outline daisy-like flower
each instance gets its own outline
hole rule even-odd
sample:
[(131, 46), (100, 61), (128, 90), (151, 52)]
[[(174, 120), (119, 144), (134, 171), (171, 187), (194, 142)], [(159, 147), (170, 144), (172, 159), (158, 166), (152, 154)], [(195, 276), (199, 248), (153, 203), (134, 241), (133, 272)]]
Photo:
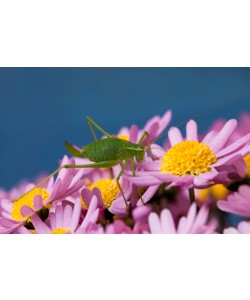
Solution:
[(97, 207), (97, 201), (96, 197), (93, 197), (89, 209), (86, 213), (84, 217), (82, 217), (82, 207), (80, 199), (76, 199), (74, 205), (72, 202), (64, 201), (54, 207), (51, 207), (48, 217), (46, 221), (42, 221), (38, 215), (34, 214), (31, 218), (31, 222), (35, 230), (29, 230), (23, 226), (18, 227), (14, 233), (22, 233), (53, 234), (71, 234), (76, 233), (80, 234), (93, 233), (102, 233), (103, 231), (101, 225), (97, 224), (98, 217), (99, 213), (99, 209)]
[[(55, 182), (53, 177), (44, 185), (37, 187), (33, 184), (28, 184), (26, 187), (25, 193), (17, 199), (9, 200), (11, 199), (2, 199), (0, 204), (1, 208), (0, 227), (0, 233), (9, 233), (13, 232), (17, 228), (25, 224), (30, 221), (31, 216), (41, 209), (50, 207), (52, 202), (56, 200), (64, 199), (68, 196), (73, 194), (81, 188), (83, 184), (82, 176), (82, 172), (77, 169), (62, 169), (58, 174), (57, 178)], [(69, 159), (65, 155), (60, 165), (69, 164), (74, 164), (74, 159)]]
[(181, 217), (176, 228), (171, 212), (167, 209), (162, 210), (160, 216), (153, 212), (149, 215), (148, 222), (150, 230), (150, 233), (157, 234), (206, 234), (214, 233), (217, 226), (217, 220), (211, 220), (208, 224), (208, 217), (209, 211), (206, 205), (203, 205), (197, 214), (197, 207), (194, 202), (190, 207), (190, 208), (186, 217)]
[(231, 227), (224, 229), (223, 233), (226, 234), (249, 234), (250, 232), (250, 222), (243, 221), (238, 224), (237, 228)]
[[(126, 209), (126, 205), (123, 197), (119, 190), (116, 180), (108, 178), (101, 178), (87, 187), (82, 189), (81, 193), (81, 197), (83, 205), (83, 208), (88, 208), (92, 199), (93, 195), (97, 196), (99, 208), (103, 211), (107, 208), (112, 214), (116, 214), (122, 216), (127, 214)], [(131, 184), (128, 180), (124, 180), (121, 186), (126, 200), (128, 200), (132, 190)]]
[(102, 227), (96, 223), (98, 218), (99, 213), (99, 209), (97, 207), (97, 201), (96, 197), (93, 197), (88, 210), (82, 222), (80, 222), (81, 212), (82, 208), (81, 203), (79, 199), (77, 199), (73, 207), (71, 203), (64, 206), (62, 204), (58, 205), (54, 208), (54, 211), (50, 211), (48, 219), (44, 222), (40, 219), (38, 215), (34, 214), (31, 219), (31, 221), (35, 229), (38, 234), (57, 234), (76, 233), (80, 234), (87, 233), (102, 233)]
[(146, 161), (138, 165), (141, 169), (136, 172), (137, 177), (133, 177), (130, 172), (128, 178), (135, 184), (143, 186), (158, 186), (162, 183), (168, 183), (168, 189), (172, 186), (179, 186), (186, 189), (193, 188), (203, 188), (208, 187), (216, 183), (229, 183), (232, 179), (239, 178), (245, 171), (245, 166), (243, 162), (243, 157), (250, 152), (250, 148), (248, 144), (250, 140), (250, 133), (244, 136), (235, 142), (225, 147), (225, 146), (237, 125), (237, 121), (231, 118), (218, 133), (211, 131), (199, 142), (197, 126), (196, 121), (190, 120), (186, 126), (186, 139), (183, 139), (182, 135), (179, 129), (175, 128), (169, 131), (168, 136), (172, 148), (165, 150), (162, 149), (159, 160), (153, 161)]
[(250, 186), (246, 185), (241, 185), (238, 190), (238, 191), (231, 194), (227, 197), (226, 201), (224, 200), (218, 201), (217, 205), (219, 209), (223, 211), (238, 215), (239, 216), (246, 217), (250, 217)]
[[(101, 209), (102, 213), (106, 207), (111, 213), (116, 214), (121, 216), (127, 214), (126, 209), (126, 204), (117, 184), (116, 178), (119, 171), (119, 168), (112, 168), (112, 172), (115, 178), (110, 178), (110, 174), (109, 171), (104, 169), (95, 171), (90, 174), (85, 182), (84, 187), (81, 192), (81, 197), (83, 208), (88, 208), (93, 195), (97, 196), (99, 208)], [(132, 191), (132, 184), (128, 180), (124, 180), (122, 175), (120, 179), (120, 184), (126, 200), (129, 201)]]

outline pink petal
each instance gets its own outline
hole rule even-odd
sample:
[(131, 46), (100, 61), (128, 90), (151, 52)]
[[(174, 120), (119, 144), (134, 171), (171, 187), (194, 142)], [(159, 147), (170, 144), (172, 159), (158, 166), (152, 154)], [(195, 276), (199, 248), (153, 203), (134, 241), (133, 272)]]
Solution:
[[(247, 196), (250, 197), (250, 186), (246, 185), (241, 185), (239, 188), (238, 192), (243, 198), (246, 197), (247, 199)], [(250, 201), (250, 198), (249, 199)]]
[(249, 234), (250, 232), (250, 223), (245, 221), (241, 222), (238, 226), (238, 230), (243, 234)]
[(186, 139), (189, 140), (198, 141), (198, 136), (197, 123), (193, 120), (191, 120), (187, 123), (186, 128)]
[(79, 199), (76, 199), (76, 202), (74, 206), (73, 213), (71, 218), (70, 229), (73, 231), (75, 231), (76, 228), (79, 223), (81, 211), (81, 203)]
[(40, 195), (36, 195), (33, 200), (34, 206), (34, 210), (37, 211), (41, 209), (44, 205), (43, 204), (42, 197)]
[[(148, 132), (149, 136), (149, 140), (148, 142), (148, 138), (145, 136), (143, 140), (142, 144), (146, 146), (147, 145), (150, 143), (151, 144), (154, 140), (156, 136), (159, 129), (159, 125), (158, 123), (154, 123), (150, 125), (150, 128), (144, 130)], [(142, 134), (144, 132), (143, 130)]]
[(208, 147), (210, 144), (214, 139), (217, 134), (218, 133), (213, 130), (212, 129), (209, 133), (208, 131), (208, 135), (207, 133), (206, 135), (203, 139), (202, 142), (204, 142)]
[(137, 126), (136, 125), (132, 125), (130, 129), (130, 141), (133, 143), (137, 143), (138, 139), (138, 134), (139, 130)]
[(15, 228), (20, 225), (20, 222), (15, 221), (1, 217), (0, 218), (0, 226), (8, 228), (8, 227), (13, 228)]
[(250, 215), (250, 210), (242, 209), (237, 207), (233, 207), (226, 201), (222, 201), (222, 200), (217, 202), (217, 205), (220, 210), (234, 214), (245, 217), (249, 217)]
[(208, 215), (209, 212), (207, 207), (206, 205), (202, 205), (198, 213), (197, 214), (196, 218), (193, 224), (192, 230), (193, 232), (196, 231), (198, 232), (199, 228), (205, 225), (207, 221)]
[(218, 157), (222, 157), (222, 156), (230, 154), (234, 152), (240, 148), (241, 148), (245, 145), (250, 141), (250, 133), (245, 136), (241, 138), (232, 144), (220, 151), (215, 155)]
[(227, 142), (230, 137), (237, 126), (237, 122), (235, 119), (231, 119), (225, 124), (221, 130), (209, 145), (209, 146), (214, 153), (216, 153), (222, 149)]
[(20, 226), (12, 233), (17, 234), (33, 234), (33, 233), (23, 226)]
[(56, 228), (62, 228), (63, 226), (63, 207), (60, 205), (59, 204), (56, 208), (55, 212), (56, 222)]
[(33, 215), (35, 213), (33, 209), (26, 205), (23, 205), (20, 209), (21, 214), (25, 217), (27, 217)]
[(57, 227), (56, 221), (56, 217), (54, 212), (50, 212), (49, 215), (50, 226), (52, 230), (56, 229)]
[(1, 202), (1, 208), (7, 211), (7, 212), (11, 212), (12, 210), (13, 204), (14, 203), (6, 199), (3, 199)]
[(162, 230), (159, 217), (158, 216), (156, 213), (152, 212), (153, 213), (150, 213), (148, 220), (148, 222), (151, 233), (156, 234), (161, 234), (162, 232)]
[(150, 212), (152, 211), (152, 207), (150, 206), (144, 205), (146, 206), (135, 207), (132, 212), (133, 219), (135, 222), (144, 220), (145, 218), (147, 219)]
[(168, 131), (168, 135), (171, 146), (172, 147), (177, 144), (183, 140), (182, 135), (179, 129), (175, 127), (173, 127)]
[(163, 116), (160, 121), (160, 125), (159, 130), (157, 134), (158, 135), (162, 133), (162, 132), (168, 125), (169, 124), (172, 117), (172, 111), (170, 110), (168, 110)]
[(239, 234), (239, 232), (236, 228), (230, 227), (225, 229), (224, 229), (223, 233), (226, 234)]
[(192, 228), (195, 220), (197, 209), (196, 205), (194, 202), (189, 209), (186, 219), (186, 225), (185, 232), (188, 233)]
[[(160, 185), (155, 185), (157, 186), (150, 186), (142, 196), (143, 202), (145, 203), (147, 203), (153, 196), (157, 190), (159, 186)], [(139, 206), (143, 205), (143, 203), (142, 204), (141, 199), (139, 199), (137, 203), (137, 206)]]
[(111, 205), (108, 209), (110, 212), (116, 215), (122, 216), (126, 216), (128, 213), (126, 211), (126, 205), (124, 199), (122, 197), (119, 199), (117, 199), (113, 201)]
[(70, 224), (72, 220), (72, 214), (73, 210), (71, 205), (67, 205), (64, 207), (63, 218), (63, 228), (70, 228)]
[(62, 183), (61, 179), (57, 179), (53, 188), (52, 192), (49, 197), (47, 201), (45, 202), (50, 201), (57, 199), (57, 196), (59, 193)]
[(161, 213), (160, 217), (162, 229), (162, 232), (165, 233), (173, 234), (176, 233), (174, 221), (171, 213), (168, 209), (164, 209)]
[(47, 234), (51, 232), (50, 228), (43, 222), (41, 220), (35, 213), (32, 217), (32, 223), (36, 231), (41, 234)]
[[(129, 177), (129, 172), (124, 172), (124, 177), (132, 183), (133, 183), (139, 186), (156, 185), (158, 185), (162, 183), (162, 182), (158, 177), (158, 175), (156, 179), (156, 176), (145, 175), (145, 173), (146, 172), (141, 172), (143, 173), (137, 171), (137, 176), (134, 176), (133, 177), (131, 172), (130, 176)], [(168, 177), (169, 176), (163, 176), (164, 179)], [(138, 176), (139, 175), (143, 175), (145, 176)], [(151, 171), (150, 174), (152, 174)], [(164, 175), (166, 174), (161, 174)], [(158, 171), (157, 173), (159, 173)]]

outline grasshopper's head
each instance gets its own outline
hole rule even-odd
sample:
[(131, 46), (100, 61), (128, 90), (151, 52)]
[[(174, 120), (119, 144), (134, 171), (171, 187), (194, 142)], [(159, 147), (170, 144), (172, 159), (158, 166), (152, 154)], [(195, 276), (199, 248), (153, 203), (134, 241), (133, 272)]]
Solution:
[(73, 156), (83, 158), (85, 157), (84, 153), (84, 149), (80, 150), (76, 148), (66, 141), (65, 140), (65, 145), (68, 152)]

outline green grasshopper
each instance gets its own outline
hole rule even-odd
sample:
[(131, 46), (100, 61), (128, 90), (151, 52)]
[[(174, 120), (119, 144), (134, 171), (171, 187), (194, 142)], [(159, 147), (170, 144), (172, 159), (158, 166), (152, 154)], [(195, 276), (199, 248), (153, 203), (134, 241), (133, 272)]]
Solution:
[[(121, 187), (119, 180), (123, 173), (130, 160), (133, 177), (135, 174), (134, 157), (139, 164), (144, 161), (145, 154), (148, 149), (152, 160), (156, 160), (152, 153), (150, 145), (149, 135), (147, 131), (143, 132), (137, 144), (115, 137), (111, 135), (103, 129), (93, 120), (89, 117), (87, 117), (87, 122), (89, 126), (95, 141), (83, 147), (82, 150), (78, 150), (69, 143), (65, 141), (66, 148), (70, 154), (76, 157), (83, 158), (87, 158), (94, 163), (89, 164), (79, 165), (73, 165), (67, 164), (62, 166), (55, 171), (41, 182), (38, 185), (38, 186), (44, 182), (64, 168), (109, 168), (117, 165), (123, 162), (121, 170), (116, 178), (116, 182), (124, 200), (126, 205), (126, 211), (128, 211), (129, 206)], [(94, 126), (102, 133), (106, 136), (106, 138), (98, 140), (94, 131), (93, 126)], [(148, 146), (146, 147), (142, 145), (143, 140), (146, 136), (148, 142)], [(141, 195), (140, 196), (141, 200), (143, 204), (143, 201)]]

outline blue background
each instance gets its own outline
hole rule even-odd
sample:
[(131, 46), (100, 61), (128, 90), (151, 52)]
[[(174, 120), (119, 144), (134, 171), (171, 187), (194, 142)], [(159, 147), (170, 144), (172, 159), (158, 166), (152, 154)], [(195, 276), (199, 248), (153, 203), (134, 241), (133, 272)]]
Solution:
[[(243, 111), (250, 111), (250, 68), (0, 68), (0, 136), (1, 140), (0, 155), (1, 159), (0, 180), (0, 187), (10, 188), (25, 178), (31, 180), (43, 171), (50, 172), (57, 168), (59, 159), (65, 154), (64, 142), (65, 138), (74, 144), (82, 146), (93, 140), (85, 119), (88, 114), (110, 133), (116, 133), (122, 126), (136, 124), (143, 126), (147, 120), (157, 114), (162, 115), (168, 108), (173, 110), (172, 126), (193, 117), (198, 121), (200, 131), (207, 130), (214, 120), (219, 117), (227, 118), (236, 117)], [(185, 124), (181, 124), (180, 128), (184, 128)]]

